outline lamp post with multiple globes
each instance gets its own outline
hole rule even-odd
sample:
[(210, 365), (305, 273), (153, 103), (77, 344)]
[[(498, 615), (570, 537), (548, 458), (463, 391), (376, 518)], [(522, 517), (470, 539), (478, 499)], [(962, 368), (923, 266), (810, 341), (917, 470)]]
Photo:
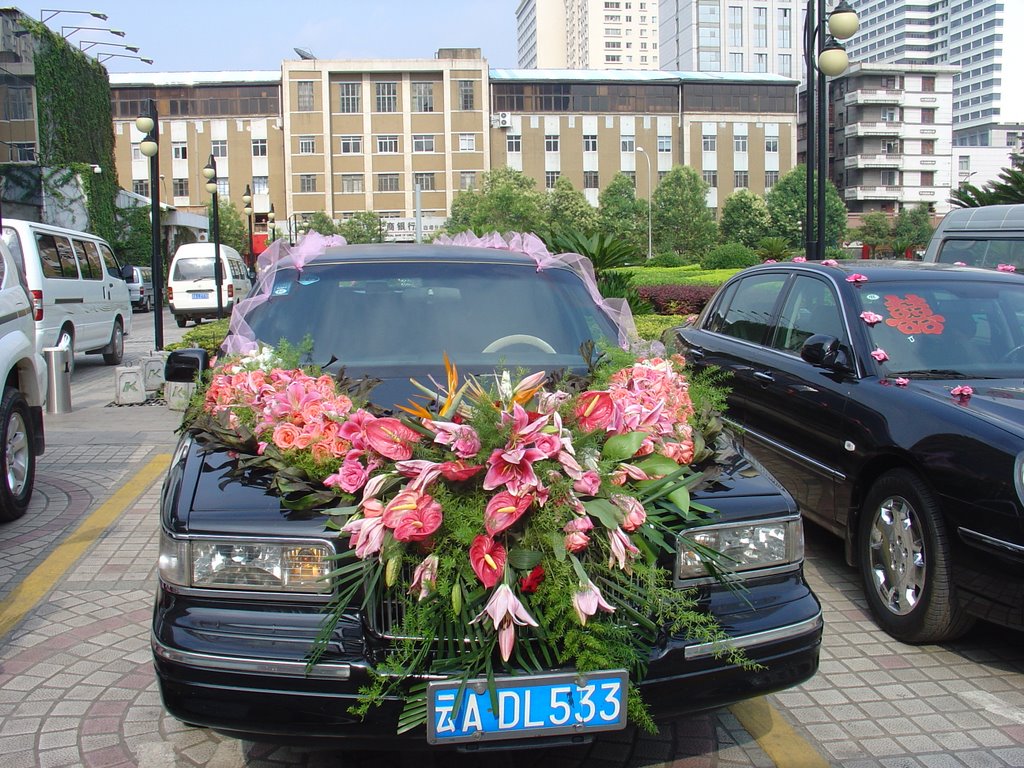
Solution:
[(641, 147), (637, 146), (636, 150), (644, 155), (647, 165), (648, 172), (647, 181), (648, 220), (648, 243), (647, 258), (649, 262), (652, 257), (652, 207), (653, 203), (651, 190), (652, 184), (652, 166), (649, 154)]
[(135, 127), (144, 135), (139, 147), (141, 154), (149, 159), (149, 164), (151, 207), (151, 268), (153, 288), (154, 327), (154, 337), (155, 351), (163, 350), (163, 271), (161, 253), (159, 186), (159, 120), (155, 100), (147, 99), (147, 112), (135, 119)]
[(212, 194), (212, 218), (214, 249), (214, 266), (215, 288), (217, 295), (217, 318), (221, 319), (223, 315), (223, 303), (222, 288), (224, 278), (220, 247), (219, 212), (219, 204), (216, 163), (215, 157), (211, 153), (207, 164), (203, 170), (203, 176), (207, 179), (206, 190)]
[(243, 207), (243, 212), (247, 218), (248, 228), (248, 254), (247, 265), (251, 270), (255, 265), (255, 259), (253, 249), (253, 209), (252, 204), (253, 200), (250, 187), (247, 183), (242, 197)]

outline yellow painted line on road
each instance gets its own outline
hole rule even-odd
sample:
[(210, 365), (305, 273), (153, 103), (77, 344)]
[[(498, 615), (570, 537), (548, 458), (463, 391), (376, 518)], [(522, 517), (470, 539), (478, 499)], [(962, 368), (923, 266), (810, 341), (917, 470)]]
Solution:
[(808, 742), (800, 736), (764, 698), (762, 697), (732, 705), (729, 709), (748, 732), (755, 738), (762, 749), (772, 760), (777, 768), (829, 768), (829, 762)]
[(165, 472), (171, 458), (169, 454), (159, 454), (124, 484), (104, 503), (84, 519), (75, 530), (20, 583), (16, 589), (0, 602), (0, 638), (5, 635), (35, 607), (57, 582), (118, 517)]

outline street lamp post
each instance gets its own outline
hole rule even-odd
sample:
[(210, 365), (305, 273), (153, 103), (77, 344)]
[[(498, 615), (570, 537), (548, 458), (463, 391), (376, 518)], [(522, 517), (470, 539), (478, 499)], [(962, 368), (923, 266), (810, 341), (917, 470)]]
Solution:
[(215, 285), (217, 296), (217, 318), (221, 319), (223, 315), (223, 305), (222, 288), (224, 279), (220, 245), (219, 214), (219, 204), (216, 162), (215, 158), (211, 153), (207, 164), (203, 170), (203, 175), (207, 179), (206, 190), (212, 194), (212, 207), (214, 250), (214, 269)]
[(835, 77), (845, 72), (849, 62), (845, 49), (838, 41), (853, 37), (859, 26), (858, 16), (846, 0), (840, 0), (827, 17), (828, 35), (820, 22), (825, 22), (825, 0), (807, 0), (804, 34), (804, 52), (806, 68), (806, 128), (806, 254), (809, 259), (823, 260), (825, 250), (825, 179), (827, 175), (827, 105), (826, 76)]
[(268, 233), (267, 245), (268, 247), (273, 240), (274, 228), (274, 223), (276, 216), (273, 203), (271, 203), (269, 209), (267, 216), (267, 231)]
[(648, 172), (647, 181), (648, 219), (648, 241), (647, 260), (650, 261), (652, 257), (652, 195), (651, 191), (652, 183), (652, 166), (649, 154), (641, 147), (637, 146), (636, 150), (644, 156), (647, 163)]
[(251, 270), (255, 265), (255, 260), (253, 250), (253, 217), (252, 196), (250, 187), (247, 183), (242, 197), (243, 207), (243, 211), (247, 218), (248, 228), (248, 265)]
[(135, 122), (136, 128), (145, 135), (140, 144), (140, 152), (149, 159), (150, 190), (151, 196), (151, 265), (153, 288), (154, 326), (154, 335), (155, 351), (163, 350), (163, 270), (161, 256), (161, 248), (159, 190), (159, 120), (155, 100), (148, 98), (146, 114), (139, 116)]

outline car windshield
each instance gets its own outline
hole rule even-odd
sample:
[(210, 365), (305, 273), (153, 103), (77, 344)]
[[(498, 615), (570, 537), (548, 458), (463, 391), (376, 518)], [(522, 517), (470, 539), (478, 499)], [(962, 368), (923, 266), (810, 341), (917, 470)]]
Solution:
[(258, 339), (275, 346), (282, 338), (298, 346), (308, 334), (312, 339), (314, 361), (325, 366), (335, 359), (340, 365), (381, 370), (439, 365), (445, 352), (458, 366), (493, 366), (497, 364), (550, 369), (581, 364), (580, 345), (588, 340), (616, 343), (617, 328), (593, 301), (577, 275), (565, 269), (538, 270), (532, 264), (391, 261), (381, 262), (306, 264), (301, 273), (287, 267), (274, 273), (269, 299), (253, 308), (245, 318)]
[(171, 279), (182, 281), (206, 279), (214, 279), (214, 260), (211, 255), (210, 257), (199, 257), (183, 259), (179, 259), (175, 262), (174, 271)]
[(881, 316), (881, 320), (868, 326), (874, 348), (883, 350), (889, 357), (884, 366), (889, 374), (916, 377), (949, 378), (1024, 377), (1024, 283), (965, 281), (960, 282), (916, 280), (912, 282), (867, 283), (858, 293), (863, 310)]

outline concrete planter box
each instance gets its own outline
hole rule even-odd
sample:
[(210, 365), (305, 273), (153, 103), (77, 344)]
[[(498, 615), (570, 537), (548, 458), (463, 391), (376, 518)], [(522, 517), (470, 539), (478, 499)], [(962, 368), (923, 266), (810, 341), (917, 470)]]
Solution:
[(151, 353), (151, 355), (142, 359), (141, 363), (143, 372), (144, 385), (146, 392), (156, 392), (165, 384), (164, 373), (166, 359), (164, 354), (158, 353)]
[(164, 385), (164, 397), (170, 410), (181, 411), (185, 410), (195, 390), (196, 385), (192, 383), (168, 382)]
[(147, 397), (143, 377), (143, 370), (138, 367), (127, 366), (115, 368), (115, 404), (120, 405), (128, 405), (146, 403)]

